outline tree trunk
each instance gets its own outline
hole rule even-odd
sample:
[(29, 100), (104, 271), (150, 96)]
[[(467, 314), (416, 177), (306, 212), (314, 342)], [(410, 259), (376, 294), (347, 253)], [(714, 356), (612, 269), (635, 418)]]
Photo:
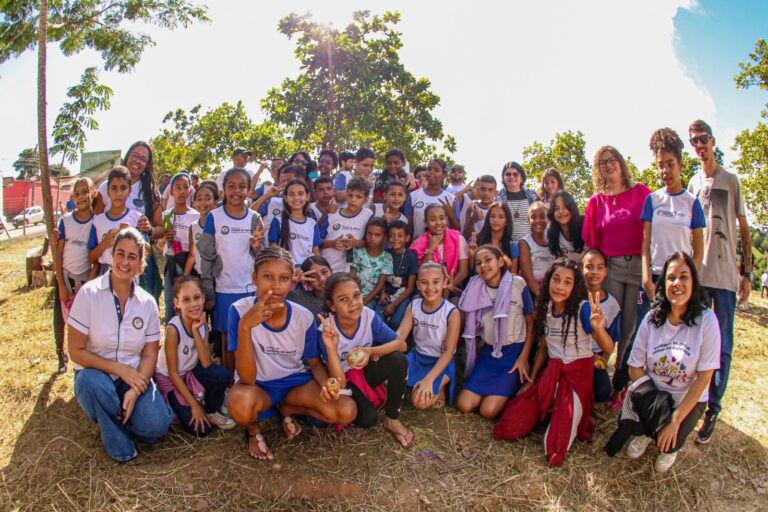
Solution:
[(46, 107), (47, 109), (46, 89), (47, 32), (48, 0), (40, 0), (38, 54), (38, 143), (41, 174), (40, 178), (44, 216), (48, 238), (52, 240), (53, 232), (53, 216), (52, 199), (48, 155)]

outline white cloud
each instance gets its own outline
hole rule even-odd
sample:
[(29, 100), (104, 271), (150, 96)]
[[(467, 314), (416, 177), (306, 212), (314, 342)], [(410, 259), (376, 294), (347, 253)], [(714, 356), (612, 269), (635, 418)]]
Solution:
[[(692, 118), (716, 119), (715, 104), (704, 88), (690, 77), (676, 57), (673, 19), (678, 8), (691, 6), (688, 1), (620, 2), (615, 1), (483, 2), (389, 2), (371, 1), (366, 8), (376, 12), (394, 8), (402, 13), (403, 61), (416, 76), (430, 78), (434, 90), (442, 99), (438, 112), (447, 132), (456, 136), (459, 146), (456, 160), (465, 163), (472, 174), (497, 173), (504, 161), (521, 158), (521, 149), (535, 140), (548, 141), (558, 131), (582, 129), (588, 139), (588, 159), (599, 145), (612, 144), (641, 165), (651, 160), (646, 144), (654, 129), (670, 125), (683, 135)], [(88, 150), (126, 148), (133, 140), (150, 138), (158, 132), (165, 112), (201, 103), (207, 107), (242, 99), (254, 119), (260, 119), (259, 102), (267, 90), (298, 70), (292, 43), (275, 30), (280, 17), (290, 12), (314, 11), (317, 17), (343, 26), (360, 3), (340, 1), (336, 2), (283, 1), (279, 3), (217, 2), (210, 6), (214, 23), (156, 36), (157, 46), (148, 50), (134, 74), (104, 73), (104, 78), (116, 90), (111, 111), (98, 115), (101, 131), (89, 135)], [(8, 170), (20, 150), (36, 143), (35, 56), (29, 53), (24, 59), (0, 66), (0, 110), (13, 124), (0, 141), (0, 169)], [(67, 86), (76, 82), (84, 66), (100, 63), (97, 55), (88, 53), (69, 60), (52, 51), (49, 76), (49, 125), (53, 122)]]

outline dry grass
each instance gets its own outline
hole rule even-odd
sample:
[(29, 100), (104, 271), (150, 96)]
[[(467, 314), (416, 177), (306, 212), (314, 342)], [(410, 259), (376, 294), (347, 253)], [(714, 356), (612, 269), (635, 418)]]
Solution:
[(58, 376), (51, 330), (51, 290), (24, 288), (23, 255), (34, 241), (0, 249), (0, 380), (3, 392), (0, 398), (0, 510), (273, 510), (296, 509), (329, 510), (347, 509), (376, 510), (462, 509), (483, 510), (768, 510), (768, 436), (764, 419), (768, 410), (768, 302), (757, 299), (750, 311), (737, 317), (737, 346), (726, 408), (712, 444), (701, 448), (689, 442), (671, 473), (654, 476), (650, 455), (633, 462), (622, 455), (610, 459), (600, 450), (615, 426), (615, 419), (600, 414), (594, 441), (575, 444), (563, 468), (546, 468), (542, 448), (542, 430), (514, 443), (491, 441), (492, 424), (475, 416), (461, 416), (453, 409), (420, 413), (406, 407), (403, 420), (416, 432), (417, 445), (412, 452), (400, 450), (381, 427), (366, 431), (350, 429), (340, 433), (309, 428), (297, 439), (288, 443), (278, 435), (278, 426), (270, 424), (266, 433), (277, 458), (271, 463), (260, 463), (247, 457), (239, 432), (215, 433), (207, 440), (194, 440), (175, 430), (155, 447), (140, 446), (140, 457), (126, 464), (114, 464), (102, 450), (97, 428), (86, 419), (73, 397), (71, 374)]

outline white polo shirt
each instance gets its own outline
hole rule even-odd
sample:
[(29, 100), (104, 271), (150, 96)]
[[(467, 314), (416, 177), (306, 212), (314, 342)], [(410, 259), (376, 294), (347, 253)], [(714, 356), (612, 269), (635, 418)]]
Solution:
[[(87, 349), (100, 357), (138, 369), (142, 351), (146, 343), (160, 342), (160, 329), (158, 308), (152, 296), (141, 288), (134, 285), (130, 296), (126, 302), (122, 315), (118, 314), (119, 302), (110, 285), (111, 271), (85, 284), (76, 295), (69, 316), (68, 325), (88, 336)], [(73, 362), (73, 366), (77, 371), (84, 368)], [(117, 379), (117, 375), (111, 375), (113, 379)]]

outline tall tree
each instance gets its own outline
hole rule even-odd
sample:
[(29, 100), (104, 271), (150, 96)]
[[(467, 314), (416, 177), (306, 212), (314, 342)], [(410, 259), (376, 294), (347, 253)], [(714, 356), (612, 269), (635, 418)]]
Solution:
[(20, 152), (16, 161), (12, 164), (18, 180), (26, 180), (39, 177), (40, 172), (39, 153), (37, 148), (27, 148)]
[(402, 47), (401, 34), (394, 29), (400, 20), (400, 13), (392, 12), (372, 16), (368, 10), (353, 13), (351, 22), (344, 30), (314, 21), (310, 15), (290, 14), (279, 21), (279, 31), (296, 42), (295, 56), (301, 62), (301, 72), (297, 77), (284, 79), (280, 87), (271, 89), (262, 103), (263, 110), (278, 127), (287, 129), (293, 141), (306, 150), (328, 149), (341, 150), (370, 145), (380, 154), (393, 147), (401, 148), (410, 162), (417, 163), (426, 157), (455, 151), (455, 139), (443, 132), (442, 123), (433, 114), (441, 99), (431, 91), (430, 80), (414, 77), (400, 61), (399, 51)]
[[(655, 190), (663, 186), (659, 174), (657, 162), (653, 160), (648, 167), (641, 170), (632, 162), (630, 166), (631, 159), (627, 157), (627, 163), (633, 178), (636, 182), (646, 184), (651, 190)], [(686, 187), (690, 179), (701, 167), (701, 163), (699, 159), (690, 155), (687, 151), (682, 151), (682, 167), (681, 178), (684, 189)], [(715, 157), (718, 162), (722, 165), (723, 152), (716, 148)]]
[(287, 157), (296, 147), (277, 126), (268, 121), (261, 124), (254, 124), (249, 118), (241, 101), (234, 105), (226, 103), (202, 113), (200, 104), (187, 111), (181, 108), (166, 114), (163, 123), (168, 125), (160, 134), (151, 140), (155, 153), (155, 165), (160, 171), (174, 173), (182, 170), (199, 174), (203, 177), (216, 176), (220, 170), (220, 164), (230, 159), (232, 150), (239, 145), (251, 150), (257, 159), (263, 159), (279, 156)]
[(553, 167), (561, 174), (566, 189), (572, 194), (583, 211), (589, 198), (593, 194), (593, 189), (591, 166), (585, 155), (585, 141), (583, 132), (579, 131), (574, 132), (570, 130), (562, 133), (556, 133), (554, 138), (546, 145), (540, 142), (536, 141), (523, 149), (523, 164), (526, 171), (528, 188), (539, 188), (541, 177), (546, 169)]
[[(741, 177), (745, 198), (750, 210), (755, 216), (758, 223), (768, 226), (768, 125), (764, 122), (759, 122), (753, 130), (745, 129), (736, 137), (733, 149), (739, 153), (739, 157), (733, 163)], [(740, 63), (741, 72), (734, 78), (738, 89), (745, 89), (756, 86), (762, 90), (768, 90), (768, 44), (763, 38), (756, 42), (755, 51), (750, 53), (749, 60), (745, 63)], [(764, 119), (768, 120), (768, 101), (761, 115)]]
[(33, 49), (38, 48), (38, 149), (40, 154), (41, 184), (46, 224), (48, 235), (52, 236), (53, 225), (52, 206), (48, 160), (46, 92), (47, 43), (56, 42), (65, 56), (73, 55), (87, 48), (99, 52), (107, 70), (116, 69), (120, 72), (129, 72), (138, 63), (145, 48), (155, 43), (147, 33), (131, 31), (142, 25), (154, 25), (171, 30), (180, 26), (185, 27), (195, 21), (207, 21), (206, 8), (194, 4), (186, 0), (118, 0), (110, 1), (88, 0), (54, 1), (49, 5), (48, 0), (16, 0), (0, 4), (0, 64)]

